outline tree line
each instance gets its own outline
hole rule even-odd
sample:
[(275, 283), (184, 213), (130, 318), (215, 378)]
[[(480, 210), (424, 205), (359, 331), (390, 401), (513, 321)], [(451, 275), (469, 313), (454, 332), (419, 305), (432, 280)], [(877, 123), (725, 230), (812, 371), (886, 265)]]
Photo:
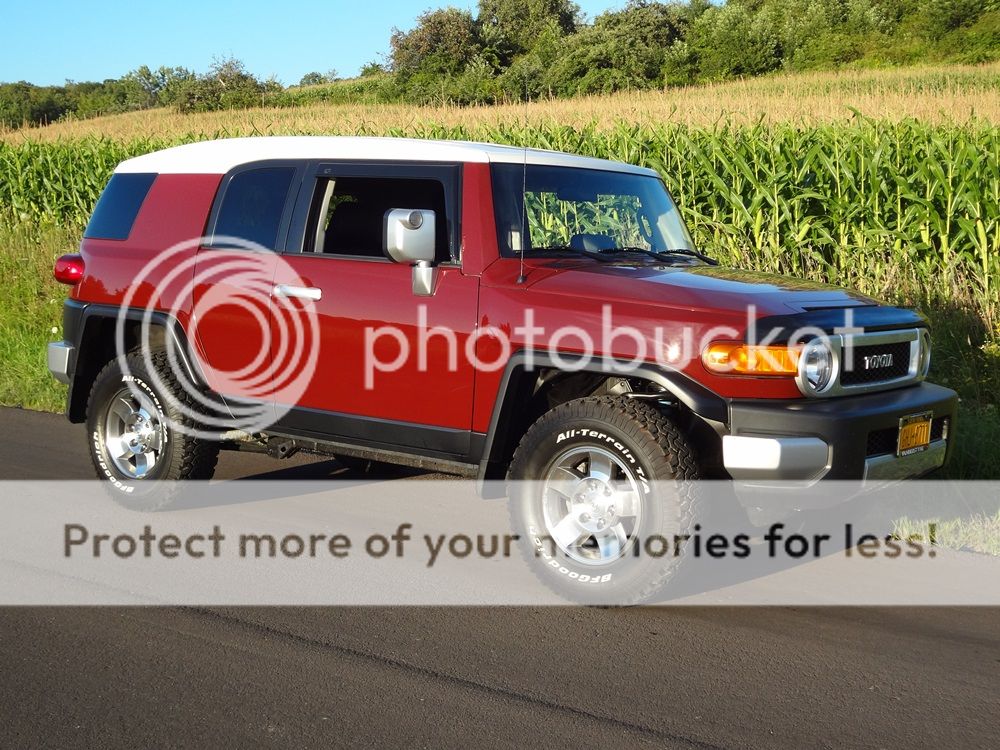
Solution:
[(847, 65), (896, 65), (938, 61), (983, 62), (1000, 58), (1000, 0), (729, 0), (721, 5), (702, 0), (667, 3), (633, 0), (622, 9), (601, 13), (589, 24), (582, 21), (577, 7), (568, 0), (480, 0), (477, 15), (450, 7), (421, 14), (414, 29), (392, 34), (389, 70), (403, 99), (425, 102), (444, 99), (464, 104), (544, 96), (569, 96), (684, 85), (760, 75), (779, 70), (829, 69)]
[(216, 61), (207, 73), (199, 76), (187, 68), (161, 66), (155, 70), (142, 66), (118, 79), (109, 79), (102, 82), (68, 82), (62, 86), (36, 86), (26, 82), (0, 84), (0, 124), (17, 128), (23, 124), (45, 124), (69, 117), (81, 118), (168, 106), (183, 112), (205, 111), (261, 106), (268, 95), (284, 91), (283, 87), (275, 80), (261, 80), (249, 72), (241, 62), (231, 57)]
[(1000, 0), (727, 0), (721, 4), (703, 0), (631, 0), (623, 9), (604, 12), (588, 23), (572, 0), (480, 0), (475, 13), (449, 6), (420, 14), (412, 30), (393, 30), (386, 59), (366, 65), (356, 79), (340, 80), (334, 71), (308, 73), (297, 85), (289, 87), (252, 75), (238, 59), (220, 59), (203, 75), (181, 67), (140, 68), (114, 80), (38, 87), (25, 82), (0, 84), (0, 122), (8, 127), (166, 106), (185, 112), (265, 106), (289, 106), (317, 101), (369, 101), (472, 104), (668, 87), (760, 75), (779, 70), (829, 69), (845, 66), (905, 65), (921, 62), (983, 62), (1000, 59)]

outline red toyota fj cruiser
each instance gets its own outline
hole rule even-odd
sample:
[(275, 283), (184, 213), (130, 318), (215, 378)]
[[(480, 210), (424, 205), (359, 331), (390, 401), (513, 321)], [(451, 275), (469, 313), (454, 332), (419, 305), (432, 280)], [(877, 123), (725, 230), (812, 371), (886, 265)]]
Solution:
[(60, 257), (54, 274), (73, 288), (65, 306), (64, 341), (50, 344), (47, 364), (56, 378), (69, 385), (68, 418), (86, 423), (97, 474), (128, 494), (149, 480), (210, 478), (220, 447), (259, 446), (280, 457), (300, 448), (352, 459), (394, 462), (486, 479), (537, 479), (549, 482), (558, 501), (524, 511), (570, 549), (589, 544), (604, 558), (622, 552), (622, 519), (641, 510), (632, 488), (654, 479), (734, 478), (750, 481), (903, 478), (923, 474), (945, 464), (957, 401), (953, 391), (924, 382), (931, 355), (926, 320), (910, 310), (881, 306), (860, 294), (809, 282), (723, 268), (695, 247), (661, 178), (651, 169), (559, 153), (471, 143), (340, 137), (265, 137), (193, 143), (120, 163), (97, 205), (77, 255)]

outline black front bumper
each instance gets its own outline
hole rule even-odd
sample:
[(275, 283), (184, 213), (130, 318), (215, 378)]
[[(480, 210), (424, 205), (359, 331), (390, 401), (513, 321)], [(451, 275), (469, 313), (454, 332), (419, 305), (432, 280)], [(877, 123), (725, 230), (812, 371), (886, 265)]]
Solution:
[[(920, 475), (945, 463), (951, 451), (958, 397), (952, 390), (928, 382), (899, 389), (856, 396), (788, 401), (736, 400), (730, 402), (729, 436), (724, 437), (724, 462), (733, 478), (753, 481), (833, 479), (842, 480), (899, 479)], [(902, 417), (924, 412), (933, 413), (932, 443), (924, 452), (902, 457), (895, 456), (895, 437)]]

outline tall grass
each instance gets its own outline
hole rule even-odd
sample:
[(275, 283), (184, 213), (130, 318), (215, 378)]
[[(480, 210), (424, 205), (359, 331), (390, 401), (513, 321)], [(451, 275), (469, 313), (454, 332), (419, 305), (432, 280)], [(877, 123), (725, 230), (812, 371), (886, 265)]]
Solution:
[(63, 407), (66, 389), (51, 377), (46, 366), (46, 346), (49, 341), (62, 339), (62, 310), (67, 288), (57, 284), (52, 276), (53, 262), (60, 255), (72, 251), (78, 241), (75, 230), (52, 227), (22, 227), (18, 229), (0, 229), (0, 305), (0, 404), (55, 411)]

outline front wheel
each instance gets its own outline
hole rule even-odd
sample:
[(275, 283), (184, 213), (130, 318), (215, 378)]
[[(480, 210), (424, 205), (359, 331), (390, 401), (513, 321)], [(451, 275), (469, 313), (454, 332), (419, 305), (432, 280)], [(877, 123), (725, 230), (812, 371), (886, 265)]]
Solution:
[(673, 577), (682, 558), (674, 551), (696, 524), (698, 465), (693, 447), (678, 427), (662, 413), (645, 402), (625, 397), (601, 396), (570, 401), (549, 411), (529, 428), (514, 454), (509, 475), (510, 514), (514, 531), (528, 544), (523, 546), (530, 566), (543, 583), (562, 596), (575, 601), (611, 604), (630, 604), (649, 599)]
[(177, 480), (208, 480), (213, 475), (219, 452), (219, 443), (191, 435), (185, 428), (196, 426), (180, 407), (185, 396), (171, 374), (166, 352), (153, 352), (148, 359), (155, 371), (150, 371), (141, 353), (131, 353), (126, 356), (127, 374), (117, 358), (108, 363), (96, 377), (88, 399), (87, 423), (91, 455), (98, 478), (107, 480), (116, 500), (127, 507), (143, 510), (155, 510), (165, 507), (177, 495), (176, 487), (161, 483)]

